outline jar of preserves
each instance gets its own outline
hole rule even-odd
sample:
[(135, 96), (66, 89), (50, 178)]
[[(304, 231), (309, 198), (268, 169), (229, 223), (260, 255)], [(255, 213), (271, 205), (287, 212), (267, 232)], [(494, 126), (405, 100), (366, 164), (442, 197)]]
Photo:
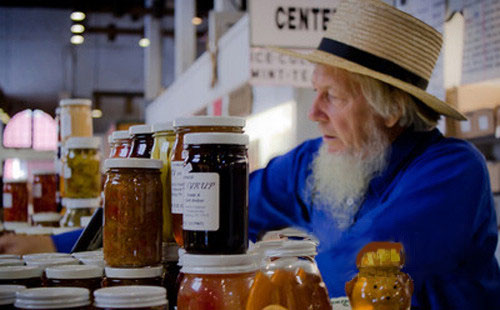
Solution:
[(184, 135), (184, 143), (188, 154), (185, 160), (184, 181), (185, 183), (183, 217), (184, 247), (188, 253), (211, 254), (245, 254), (248, 247), (248, 164), (247, 147), (249, 140), (248, 135), (231, 133), (195, 133)]
[(22, 285), (0, 285), (0, 309), (7, 310), (11, 310), (15, 309), (14, 305), (16, 298), (16, 293), (18, 292), (26, 289), (26, 287)]
[(171, 203), (171, 184), (170, 161), (170, 155), (175, 139), (175, 134), (172, 123), (171, 121), (166, 123), (159, 123), (152, 126), (154, 134), (154, 143), (152, 153), (152, 158), (161, 160), (163, 162), (163, 166), (161, 169), (161, 177), (163, 193), (163, 242), (171, 242), (175, 241), (172, 228)]
[(169, 302), (169, 310), (175, 310), (177, 303), (177, 294), (178, 290), (177, 279), (179, 275), (180, 267), (178, 263), (179, 259), (179, 246), (174, 242), (170, 243), (163, 243), (163, 253), (162, 257), (163, 263), (163, 267), (165, 271), (162, 286), (166, 288), (167, 292), (167, 298)]
[(70, 137), (90, 137), (93, 135), (93, 131), (91, 111), (91, 100), (87, 99), (64, 99), (60, 101), (60, 129), (61, 141), (65, 142)]
[(160, 175), (160, 169), (163, 164), (160, 160), (136, 158), (128, 159), (108, 159), (105, 164), (107, 171), (107, 176), (104, 191), (104, 214), (103, 247), (105, 261), (109, 267), (139, 267), (159, 265), (161, 261), (162, 219), (162, 189)]
[(22, 285), (29, 288), (32, 287), (40, 287), (42, 284), (42, 276), (43, 270), (37, 267), (29, 266), (8, 266), (6, 267), (0, 267), (0, 284), (17, 285)]
[(47, 280), (46, 282), (48, 287), (81, 287), (89, 289), (91, 293), (100, 288), (103, 274), (103, 268), (89, 265), (79, 265), (75, 266), (67, 265), (55, 266), (47, 268), (45, 272)]
[(64, 186), (64, 198), (93, 198), (100, 197), (101, 189), (100, 156), (99, 157), (100, 138), (93, 137), (89, 138), (83, 137), (72, 137), (67, 140), (65, 145), (66, 153), (63, 162)]
[(15, 304), (16, 309), (36, 309), (45, 310), (49, 309), (72, 310), (85, 310), (90, 309), (90, 294), (89, 290), (85, 288), (67, 287), (45, 287), (41, 288), (32, 288), (21, 291), (17, 293)]
[(111, 135), (110, 147), (110, 151), (109, 158), (128, 158), (131, 150), (132, 139), (128, 130), (121, 130), (119, 131), (114, 131)]
[(66, 211), (61, 221), (61, 227), (84, 227), (81, 222), (82, 217), (86, 217), (92, 215), (96, 208), (100, 207), (101, 203), (100, 198), (82, 199), (78, 199), (64, 198), (63, 204), (66, 209)]
[(56, 175), (54, 170), (39, 170), (34, 172), (33, 173), (33, 184), (32, 188), (33, 200), (33, 213), (48, 212), (57, 212), (56, 191), (57, 193)]
[(108, 287), (94, 291), (95, 301), (94, 305), (96, 309), (104, 309), (108, 310), (119, 309), (130, 309), (153, 310), (166, 310), (167, 308), (166, 290), (162, 287), (150, 286), (121, 286), (117, 287)]
[(3, 179), (3, 198), (4, 218), (4, 222), (28, 222), (28, 198), (29, 200), (28, 192), (27, 179), (19, 179), (15, 180), (9, 179)]
[(135, 285), (142, 285), (161, 286), (162, 282), (163, 270), (163, 266), (151, 266), (153, 267), (135, 268), (119, 268), (105, 267), (105, 277), (102, 283), (102, 287), (120, 286)]
[(249, 254), (237, 255), (199, 255), (185, 254), (183, 257), (183, 264), (182, 271), (184, 275), (178, 294), (177, 310), (202, 310), (207, 309), (230, 310), (244, 310), (247, 302), (249, 290), (254, 280), (257, 269), (258, 271), (257, 256)]
[(245, 125), (245, 119), (237, 117), (226, 117), (196, 116), (198, 117), (179, 118), (174, 121), (174, 126), (176, 137), (171, 155), (171, 187), (172, 221), (175, 240), (181, 246), (183, 246), (182, 218), (184, 198), (184, 187), (183, 172), (184, 160), (187, 154), (184, 150), (184, 135), (189, 133), (204, 132), (222, 132), (243, 133), (243, 129)]
[(60, 214), (56, 212), (40, 212), (42, 213), (37, 213), (32, 215), (32, 218), (34, 225), (45, 227), (59, 227), (59, 222), (61, 218)]
[(152, 129), (150, 125), (138, 125), (129, 127), (129, 133), (131, 137), (132, 135), (132, 140), (131, 151), (129, 155), (130, 158), (151, 158), (151, 154), (154, 142), (153, 134)]

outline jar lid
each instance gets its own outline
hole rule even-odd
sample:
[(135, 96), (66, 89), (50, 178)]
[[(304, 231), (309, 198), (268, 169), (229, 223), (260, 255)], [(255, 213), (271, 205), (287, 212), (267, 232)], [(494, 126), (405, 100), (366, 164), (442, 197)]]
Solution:
[(68, 209), (72, 209), (91, 208), (95, 208), (100, 207), (101, 203), (101, 201), (100, 197), (98, 198), (64, 198), (62, 204), (62, 205)]
[(101, 138), (97, 137), (70, 137), (65, 143), (65, 148), (68, 149), (99, 149), (101, 142)]
[(30, 227), (25, 229), (24, 233), (28, 235), (51, 235), (53, 232), (53, 228), (49, 227), (38, 226), (36, 227)]
[(304, 240), (284, 240), (281, 246), (265, 250), (264, 255), (268, 257), (296, 257), (313, 256), (317, 255), (316, 243), (312, 241)]
[(152, 132), (152, 130), (151, 125), (147, 125), (147, 124), (145, 125), (139, 125), (131, 126), (129, 129), (129, 133), (132, 137), (132, 135), (143, 134), (151, 134)]
[(78, 105), (82, 105), (91, 106), (92, 101), (90, 99), (78, 98), (73, 98), (71, 99), (64, 99), (60, 100), (60, 103), (59, 103), (61, 107), (63, 106)]
[(117, 286), (115, 287), (110, 287), (98, 289), (94, 292), (95, 300), (95, 307), (100, 308), (124, 309), (153, 307), (165, 305), (167, 304), (166, 293), (166, 288), (155, 286)]
[(61, 266), (55, 266), (46, 268), (45, 273), (47, 278), (52, 279), (79, 279), (98, 278), (102, 277), (103, 273), (103, 268), (93, 265), (79, 265), (75, 266), (71, 265), (63, 265)]
[(152, 131), (156, 133), (156, 132), (167, 131), (173, 131), (174, 129), (172, 120), (168, 122), (158, 123), (153, 124), (152, 127)]
[(48, 267), (54, 266), (65, 265), (79, 265), (79, 261), (74, 258), (70, 257), (62, 257), (60, 258), (48, 258), (29, 260), (25, 260), (26, 264), (29, 266), (35, 266), (44, 269)]
[(163, 161), (154, 159), (136, 158), (113, 158), (111, 159), (106, 159), (104, 165), (106, 170), (113, 168), (128, 168), (149, 169), (161, 169), (163, 166)]
[(211, 144), (219, 144), (242, 145), (249, 145), (249, 136), (244, 134), (232, 133), (193, 133), (191, 134), (186, 134), (184, 137), (184, 145)]
[(9, 279), (20, 279), (39, 278), (42, 276), (43, 270), (35, 266), (9, 266), (5, 267), (0, 267), (0, 279), (4, 280)]
[(56, 173), (55, 169), (40, 169), (32, 171), (33, 175), (51, 175), (56, 174)]
[(8, 254), (0, 254), (0, 259), (21, 259), (21, 256), (20, 255)]
[(87, 288), (69, 287), (45, 287), (41, 288), (32, 288), (21, 291), (16, 294), (16, 301), (14, 305), (16, 308), (29, 309), (61, 309), (81, 307), (90, 305), (90, 292)]
[(97, 250), (93, 251), (87, 251), (75, 252), (70, 255), (78, 259), (86, 257), (103, 257), (103, 253), (102, 250)]
[(0, 305), (13, 305), (16, 299), (16, 292), (26, 289), (26, 287), (22, 285), (0, 285)]
[(35, 260), (39, 259), (52, 258), (71, 257), (71, 255), (66, 253), (59, 253), (56, 252), (52, 253), (41, 253), (29, 254), (23, 255), (23, 260)]
[(178, 250), (178, 254), (179, 260), (178, 258), (178, 263), (177, 265), (181, 267), (183, 266), (183, 262), (182, 259), (185, 254), (186, 254), (186, 250), (182, 248), (179, 248)]
[(209, 126), (232, 127), (245, 127), (245, 118), (235, 117), (209, 116), (196, 116), (194, 117), (178, 118), (174, 120), (173, 125), (175, 127), (183, 127), (196, 126), (205, 127)]
[(9, 230), (13, 231), (18, 228), (27, 227), (29, 227), (29, 223), (25, 222), (4, 222), (3, 225), (5, 230)]
[(103, 257), (82, 257), (78, 259), (82, 264), (86, 265), (90, 265), (97, 266), (103, 268), (105, 267), (105, 262)]
[(1, 259), (0, 262), (0, 267), (11, 266), (23, 266), (25, 262), (20, 259)]
[(163, 273), (163, 266), (151, 266), (153, 267), (135, 268), (119, 268), (105, 267), (105, 273), (106, 277), (113, 278), (125, 279), (146, 278), (152, 278), (161, 277)]
[(111, 135), (113, 141), (123, 139), (130, 139), (131, 137), (131, 136), (128, 130), (117, 130), (119, 131), (114, 131)]
[(177, 262), (179, 259), (179, 250), (180, 248), (178, 244), (174, 242), (170, 243), (162, 243), (162, 260), (165, 262)]
[(56, 212), (42, 212), (40, 213), (36, 213), (32, 215), (32, 218), (34, 222), (55, 222), (60, 220), (61, 216), (62, 215)]
[(232, 274), (253, 272), (259, 269), (258, 262), (258, 256), (254, 254), (224, 255), (209, 255), (187, 254), (182, 255), (182, 267), (181, 272), (189, 274)]
[(3, 183), (27, 183), (27, 181), (28, 181), (26, 177), (15, 178), (8, 178), (4, 177), (3, 179)]

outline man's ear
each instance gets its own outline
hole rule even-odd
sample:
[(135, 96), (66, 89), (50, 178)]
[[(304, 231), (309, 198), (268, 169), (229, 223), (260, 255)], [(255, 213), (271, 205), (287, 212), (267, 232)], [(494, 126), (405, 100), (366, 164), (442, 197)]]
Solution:
[(395, 126), (398, 123), (402, 116), (402, 111), (403, 110), (399, 109), (397, 111), (388, 117), (384, 119), (384, 124), (387, 128), (391, 128)]

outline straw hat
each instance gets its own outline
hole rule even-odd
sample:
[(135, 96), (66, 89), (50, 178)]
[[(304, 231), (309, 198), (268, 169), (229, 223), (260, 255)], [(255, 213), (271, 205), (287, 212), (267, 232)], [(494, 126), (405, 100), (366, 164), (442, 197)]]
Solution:
[(281, 48), (273, 48), (275, 51), (295, 57), (308, 60), (314, 63), (323, 64), (341, 68), (351, 72), (368, 76), (396, 87), (410, 94), (438, 113), (460, 120), (467, 119), (454, 108), (425, 91), (442, 46), (442, 37), (440, 33), (430, 26), (412, 16), (405, 13), (379, 0), (345, 0), (340, 2), (330, 22), (329, 27), (318, 48), (312, 52), (308, 54)]

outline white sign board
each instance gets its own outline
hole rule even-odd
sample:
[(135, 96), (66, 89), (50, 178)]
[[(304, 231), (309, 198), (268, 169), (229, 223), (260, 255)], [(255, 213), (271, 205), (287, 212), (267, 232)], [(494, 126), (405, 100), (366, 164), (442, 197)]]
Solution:
[(251, 46), (274, 46), (294, 48), (316, 48), (319, 44), (326, 30), (328, 25), (334, 14), (339, 0), (249, 0)]

